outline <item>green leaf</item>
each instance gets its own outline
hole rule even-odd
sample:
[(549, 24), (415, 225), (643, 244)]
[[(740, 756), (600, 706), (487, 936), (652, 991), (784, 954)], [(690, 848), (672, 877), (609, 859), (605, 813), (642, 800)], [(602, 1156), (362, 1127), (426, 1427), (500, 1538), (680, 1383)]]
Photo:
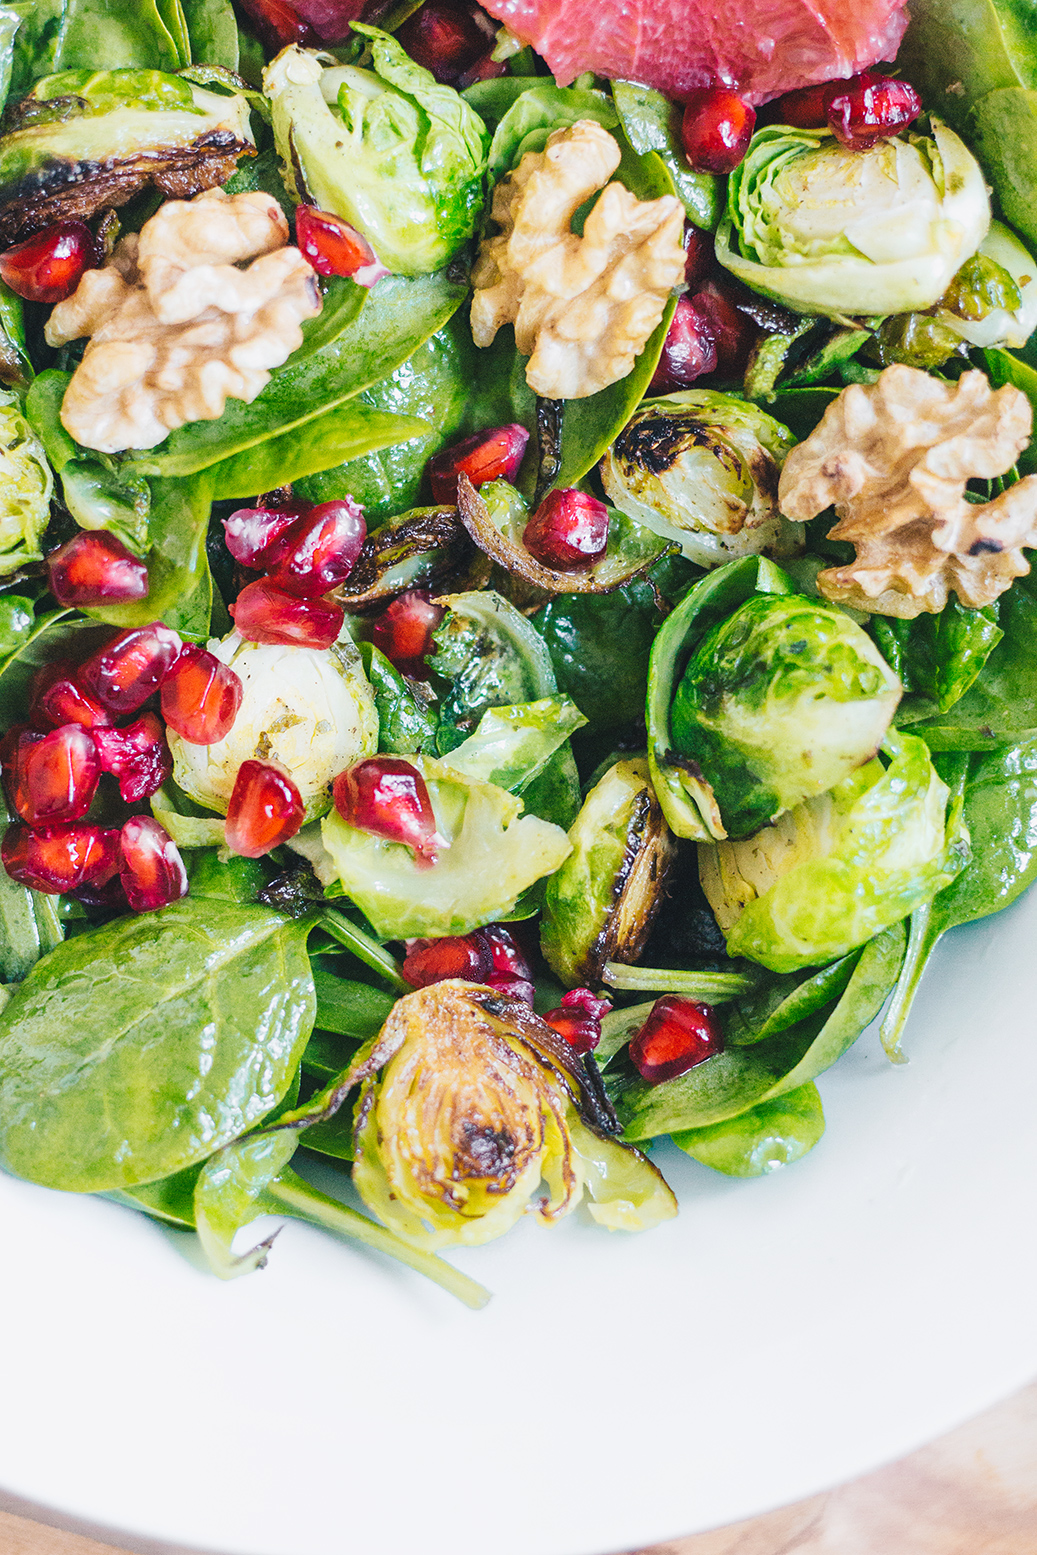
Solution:
[(190, 44), (191, 63), (214, 65), (236, 72), (239, 64), (238, 29), (230, 0), (183, 0), (183, 8)]
[[(12, 879), (0, 864), (0, 983), (9, 984), (22, 980), (39, 959), (60, 944), (64, 936), (56, 897), (30, 890)], [(13, 818), (0, 792), (0, 825), (4, 825)]]
[(484, 712), (475, 731), (460, 745), (452, 748), (448, 760), (453, 769), (475, 779), (496, 785), (512, 793), (521, 794), (539, 777), (558, 750), (586, 720), (572, 701), (565, 696), (554, 696), (516, 705), (490, 708)]
[(190, 896), (158, 912), (122, 919), (64, 942), (34, 967), (0, 1016), (0, 1157), (10, 1171), (36, 1182), (80, 1192), (126, 1187), (167, 1176), (201, 1160), (268, 1114), (289, 1088), (312, 1028), (316, 999), (305, 945), (311, 922), (289, 921), (267, 909)]
[(319, 964), (313, 970), (317, 1003), (316, 1026), (324, 1031), (347, 1037), (358, 1043), (368, 1041), (379, 1033), (395, 1002), (394, 996), (363, 983), (337, 976)]
[(2, 595), (0, 599), (0, 658), (5, 657), (26, 644), (31, 636), (35, 623), (33, 603), (30, 599), (16, 595)]
[(681, 106), (667, 99), (662, 93), (632, 82), (612, 82), (612, 93), (626, 136), (635, 152), (641, 154), (656, 152), (664, 163), (690, 220), (698, 227), (712, 231), (716, 228), (722, 209), (721, 180), (707, 173), (696, 172), (689, 166), (681, 138)]
[(619, 123), (616, 108), (604, 92), (557, 86), (550, 79), (536, 78), (535, 83), (518, 95), (502, 116), (490, 144), (487, 174), (491, 188), (517, 166), (523, 155), (543, 151), (550, 134), (585, 120), (595, 121), (609, 131)]
[(413, 754), (436, 754), (438, 719), (432, 707), (418, 700), (404, 678), (382, 652), (369, 643), (362, 643), (360, 651), (366, 674), (374, 690), (379, 720), (379, 751), (387, 753)]
[(703, 1128), (678, 1132), (673, 1141), (690, 1156), (717, 1171), (734, 1177), (758, 1177), (798, 1160), (815, 1145), (824, 1133), (825, 1121), (820, 1097), (814, 1084), (808, 1084), (788, 1094), (762, 1103), (737, 1117)]
[[(184, 611), (188, 601), (207, 585), (208, 565), (205, 547), (212, 501), (209, 472), (205, 470), (188, 479), (155, 479), (151, 480), (150, 547), (147, 556), (149, 591), (144, 599), (126, 604), (90, 608), (86, 613), (96, 619), (125, 629), (148, 623)], [(190, 615), (186, 619), (199, 619)]]
[(415, 417), (385, 414), (357, 400), (350, 400), (326, 413), (265, 441), (211, 467), (214, 500), (244, 498), (312, 477), (336, 465), (403, 444), (427, 440), (428, 423)]

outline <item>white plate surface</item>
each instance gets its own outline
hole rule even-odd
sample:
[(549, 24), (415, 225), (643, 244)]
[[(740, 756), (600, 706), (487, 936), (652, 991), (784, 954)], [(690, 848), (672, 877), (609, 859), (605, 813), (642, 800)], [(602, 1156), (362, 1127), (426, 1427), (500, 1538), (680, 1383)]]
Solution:
[(2, 1368), (0, 1402), (0, 1486), (11, 1495), (114, 1535), (131, 1548), (195, 1548), (231, 1555), (452, 1555), (467, 1548), (502, 1555), (603, 1555), (737, 1520), (859, 1474), (948, 1429), (1037, 1374), (1034, 1099), (1037, 1094), (1037, 894), (1002, 916), (945, 939), (909, 1024), (910, 1065), (891, 1070), (872, 1032), (822, 1081), (829, 1133), (805, 1162), (760, 1181), (729, 1182), (666, 1147), (659, 1157), (682, 1201), (678, 1221), (641, 1237), (610, 1236), (574, 1218), (551, 1232), (526, 1224), (499, 1243), (457, 1257), (496, 1293), (487, 1311), (472, 1315), (420, 1278), (296, 1224), (282, 1232), (265, 1273), (222, 1285), (189, 1260), (190, 1241), (106, 1202), (52, 1193), (0, 1176)]

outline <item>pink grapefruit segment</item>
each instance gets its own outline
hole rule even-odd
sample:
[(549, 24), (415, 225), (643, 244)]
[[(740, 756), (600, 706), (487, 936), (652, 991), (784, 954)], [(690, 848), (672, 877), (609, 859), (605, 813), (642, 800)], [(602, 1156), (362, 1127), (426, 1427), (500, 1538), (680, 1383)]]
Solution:
[(677, 99), (698, 87), (723, 84), (757, 105), (795, 88), (853, 75), (880, 60), (892, 59), (908, 22), (903, 0), (480, 0), (486, 10), (541, 54), (563, 86), (588, 69), (607, 78), (638, 81)]

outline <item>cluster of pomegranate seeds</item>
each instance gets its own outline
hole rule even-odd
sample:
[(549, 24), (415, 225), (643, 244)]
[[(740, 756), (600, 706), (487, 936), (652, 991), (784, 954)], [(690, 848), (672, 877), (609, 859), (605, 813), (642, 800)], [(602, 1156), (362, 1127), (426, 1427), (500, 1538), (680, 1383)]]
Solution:
[(154, 911), (179, 899), (187, 893), (188, 881), (182, 858), (175, 844), (163, 827), (150, 816), (134, 816), (125, 822), (119, 837), (119, 873), (128, 904), (134, 912)]
[(142, 599), (147, 596), (149, 585), (148, 572), (144, 563), (107, 531), (82, 531), (50, 553), (46, 559), (50, 590), (59, 603), (68, 607), (83, 608)]
[(246, 585), (229, 609), (239, 634), (252, 642), (327, 649), (336, 641), (344, 622), (344, 609), (326, 595), (349, 577), (364, 542), (366, 530), (362, 509), (348, 497), (313, 506), (289, 503), (237, 510), (224, 522), (226, 543), (231, 555), (244, 566), (265, 571), (268, 575)]
[(119, 831), (85, 824), (66, 824), (35, 831), (26, 826), (15, 824), (6, 830), (0, 851), (4, 867), (12, 879), (29, 888), (48, 894), (64, 894), (88, 885), (105, 886), (119, 868)]
[(181, 652), (182, 644), (179, 634), (159, 622), (121, 633), (84, 662), (77, 671), (77, 683), (113, 714), (121, 715), (136, 712), (159, 687)]
[(590, 567), (603, 556), (607, 548), (609, 532), (609, 511), (606, 505), (591, 495), (575, 488), (551, 490), (531, 516), (524, 529), (523, 542), (530, 554), (545, 566), (562, 571), (582, 570)]
[(108, 711), (76, 683), (77, 667), (70, 661), (56, 661), (41, 667), (34, 677), (29, 706), (30, 722), (39, 729), (56, 728), (68, 723), (76, 723), (89, 730), (109, 726), (112, 720)]
[(427, 466), (433, 497), (437, 503), (456, 504), (459, 474), (464, 473), (475, 488), (496, 478), (513, 482), (519, 470), (529, 439), (529, 431), (519, 424), (509, 424), (472, 435), (460, 443), (433, 456)]
[(656, 1001), (645, 1023), (630, 1044), (630, 1056), (641, 1077), (652, 1084), (675, 1078), (724, 1050), (723, 1036), (717, 1017), (711, 1007), (679, 996), (666, 995)]
[(365, 238), (339, 216), (302, 203), (295, 212), (297, 246), (316, 272), (323, 276), (351, 277), (361, 270), (376, 263), (376, 256)]
[(432, 639), (445, 614), (444, 608), (432, 602), (427, 590), (410, 590), (400, 595), (371, 622), (371, 640), (401, 673), (417, 679), (427, 678), (428, 671), (423, 660), (436, 649)]
[(731, 173), (743, 160), (754, 130), (756, 115), (751, 105), (731, 90), (720, 87), (695, 89), (686, 96), (681, 130), (684, 149), (689, 163), (695, 171), (723, 175)]
[(153, 795), (172, 774), (172, 760), (162, 722), (154, 713), (148, 712), (124, 728), (96, 728), (93, 735), (101, 770), (116, 777), (121, 797), (126, 803), (135, 804)]
[(920, 96), (909, 83), (867, 70), (855, 76), (786, 94), (776, 103), (780, 121), (801, 128), (829, 128), (844, 147), (857, 151), (868, 150), (880, 140), (898, 134), (917, 118), (922, 108)]
[(301, 515), (303, 507), (299, 505), (271, 506), (239, 509), (224, 520), (225, 543), (232, 557), (246, 567), (260, 570), (275, 566), (280, 558), (283, 538)]
[(667, 394), (690, 386), (698, 377), (718, 371), (725, 379), (742, 375), (760, 330), (758, 322), (738, 304), (743, 295), (723, 272), (716, 273), (712, 236), (687, 223), (685, 230), (685, 277), (690, 292), (678, 300), (648, 393)]
[(601, 1038), (601, 1018), (613, 1008), (610, 1000), (596, 997), (587, 987), (571, 990), (563, 995), (561, 1006), (545, 1013), (541, 1018), (549, 1025), (581, 1056), (590, 1053), (599, 1045)]
[(361, 762), (339, 774), (333, 783), (333, 799), (339, 815), (351, 826), (387, 840), (411, 847), (418, 865), (432, 866), (445, 843), (436, 830), (435, 818), (425, 779), (412, 764), (398, 757), (378, 756)]
[(290, 595), (266, 577), (247, 585), (228, 608), (239, 634), (247, 640), (262, 644), (278, 644), (323, 650), (331, 647), (337, 639), (344, 621), (344, 609), (329, 599), (305, 599)]
[(493, 74), (501, 74), (489, 59), (494, 44), (495, 32), (492, 24), (480, 18), (474, 7), (463, 4), (451, 4), (446, 0), (426, 0), (425, 4), (404, 22), (396, 34), (398, 41), (417, 63), (432, 73), (439, 83), (463, 87), (485, 76), (473, 74), (483, 64), (491, 68)]
[(491, 924), (467, 935), (410, 941), (403, 965), (403, 977), (415, 988), (425, 987), (450, 977), (486, 985), (532, 1004), (534, 989), (529, 963), (511, 931), (505, 925)]
[(227, 845), (236, 853), (251, 858), (263, 856), (295, 835), (303, 824), (305, 808), (296, 784), (280, 765), (251, 759), (243, 762), (238, 771), (228, 808), (225, 831)]
[(0, 277), (12, 291), (25, 300), (46, 304), (54, 304), (67, 298), (75, 291), (85, 271), (98, 265), (99, 258), (94, 236), (83, 221), (66, 219), (51, 226), (0, 254)]
[(224, 739), (234, 724), (243, 696), (242, 682), (236, 672), (210, 652), (196, 644), (185, 644), (177, 660), (163, 682), (161, 689), (161, 710), (166, 723), (185, 740), (192, 744), (209, 745)]

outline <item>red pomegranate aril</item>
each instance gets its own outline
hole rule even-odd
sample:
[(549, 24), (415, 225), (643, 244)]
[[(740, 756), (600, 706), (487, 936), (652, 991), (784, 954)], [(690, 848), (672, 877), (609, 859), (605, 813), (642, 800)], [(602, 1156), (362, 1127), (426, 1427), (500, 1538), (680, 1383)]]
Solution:
[(24, 741), (20, 745), (16, 766), (19, 781), (12, 797), (19, 814), (32, 827), (45, 827), (80, 820), (86, 815), (94, 798), (100, 773), (100, 765), (93, 735), (78, 724), (73, 723), (54, 730), (30, 744)]
[(846, 149), (857, 151), (868, 150), (880, 140), (895, 135), (912, 123), (920, 114), (922, 106), (920, 96), (909, 83), (872, 72), (864, 72), (827, 91), (825, 99), (828, 127)]
[(686, 220), (684, 229), (685, 267), (685, 284), (692, 289), (712, 271), (714, 263), (714, 238), (712, 233), (703, 231)]
[(239, 635), (249, 641), (264, 644), (278, 644), (322, 650), (330, 648), (337, 639), (344, 621), (344, 609), (328, 599), (304, 599), (283, 590), (270, 580), (262, 578), (246, 586), (229, 609)]
[(492, 972), (483, 980), (486, 985), (507, 996), (518, 999), (532, 1007), (535, 996), (535, 986), (530, 979), (516, 977), (511, 974), (500, 972)]
[(172, 759), (162, 722), (154, 713), (148, 712), (124, 728), (98, 729), (94, 735), (101, 770), (117, 777), (121, 797), (126, 803), (135, 804), (155, 793), (172, 773)]
[(432, 603), (427, 591), (411, 590), (397, 597), (371, 624), (371, 641), (403, 673), (416, 678), (427, 678), (427, 670), (423, 661), (427, 655), (435, 651), (432, 637), (445, 615), (443, 607)]
[(97, 265), (97, 250), (93, 235), (84, 222), (77, 220), (60, 221), (0, 254), (0, 277), (20, 298), (37, 303), (54, 304), (68, 297), (75, 291), (84, 272)]
[(338, 216), (307, 205), (299, 205), (295, 212), (297, 246), (316, 272), (325, 277), (335, 276), (350, 277), (363, 268), (376, 263), (376, 255), (368, 242), (357, 230)]
[(577, 1010), (560, 1007), (548, 1011), (540, 1017), (547, 1025), (551, 1026), (579, 1056), (591, 1053), (601, 1041), (600, 1022), (593, 1017), (581, 1013)]
[(241, 8), (251, 22), (259, 39), (273, 55), (292, 43), (305, 47), (319, 46), (320, 40), (312, 26), (291, 6), (283, 0), (240, 0)]
[(487, 946), (478, 932), (466, 935), (412, 941), (409, 946), (402, 967), (403, 978), (415, 988), (425, 987), (448, 978), (457, 978), (476, 983), (484, 983), (492, 971), (492, 960)]
[(827, 113), (826, 98), (835, 90), (847, 83), (841, 80), (802, 88), (781, 96), (773, 106), (778, 122), (794, 127), (807, 129), (824, 128), (827, 124)]
[(452, 84), (487, 51), (493, 35), (484, 31), (469, 8), (462, 5), (451, 5), (438, 0), (426, 0), (419, 10), (405, 21), (396, 33), (397, 39), (413, 60), (431, 72), (440, 83)]
[(521, 981), (532, 981), (532, 971), (527, 958), (510, 930), (501, 924), (490, 924), (476, 931), (479, 938), (488, 947), (494, 975), (505, 976)]
[(237, 510), (224, 520), (225, 542), (228, 550), (235, 560), (248, 568), (259, 569), (274, 565), (280, 560), (283, 538), (305, 511), (304, 504), (292, 504), (276, 508), (244, 508)]
[(657, 1000), (645, 1023), (630, 1044), (630, 1057), (643, 1079), (653, 1084), (674, 1078), (723, 1051), (724, 1041), (718, 1020), (711, 1007), (679, 996), (667, 995)]
[(305, 810), (298, 788), (286, 771), (278, 765), (251, 759), (242, 763), (237, 774), (228, 809), (225, 831), (227, 845), (234, 853), (251, 858), (261, 857), (294, 836), (302, 827)]
[(479, 81), (501, 78), (507, 73), (507, 62), (493, 59), (493, 52), (491, 49), (479, 60), (460, 75), (455, 84), (457, 90), (462, 92)]
[(25, 763), (29, 751), (43, 739), (44, 735), (31, 729), (27, 725), (19, 724), (9, 729), (0, 742), (0, 760), (3, 770), (5, 791), (11, 805), (18, 814), (24, 816), (32, 810), (26, 782)]
[(209, 745), (224, 739), (232, 728), (241, 704), (243, 693), (242, 681), (235, 671), (207, 650), (196, 644), (185, 644), (179, 657), (161, 686), (161, 710), (166, 723), (189, 744)]
[(60, 727), (65, 724), (76, 723), (89, 730), (109, 726), (112, 721), (111, 714), (75, 682), (78, 669), (71, 661), (59, 661), (41, 667), (34, 678), (29, 708), (30, 716), (34, 724), (44, 730)]
[(188, 887), (187, 874), (178, 848), (164, 828), (150, 816), (134, 816), (124, 823), (119, 838), (120, 863), (119, 872), (130, 908), (137, 913), (161, 909), (187, 894)]
[(281, 539), (278, 549), (280, 554), (273, 580), (277, 586), (298, 597), (317, 598), (335, 588), (348, 577), (358, 557), (366, 535), (366, 526), (361, 508), (351, 499), (347, 497), (312, 507), (299, 518)]
[(119, 832), (89, 825), (67, 824), (36, 831), (16, 823), (7, 829), (0, 850), (4, 867), (11, 878), (31, 889), (50, 894), (63, 894), (87, 885), (103, 886), (109, 882), (119, 866)]
[(437, 503), (454, 504), (457, 500), (458, 478), (462, 471), (476, 488), (492, 480), (501, 479), (513, 482), (521, 465), (529, 438), (528, 429), (518, 424), (510, 424), (475, 434), (462, 442), (433, 456), (427, 466), (433, 497)]
[(759, 333), (759, 326), (749, 315), (740, 311), (721, 283), (710, 279), (690, 300), (702, 318), (715, 346), (718, 372), (726, 378), (741, 377), (748, 362), (750, 353)]
[(418, 864), (431, 866), (445, 844), (436, 829), (436, 821), (426, 783), (421, 773), (411, 763), (396, 757), (382, 756), (368, 759), (339, 774), (333, 785), (333, 799), (339, 815), (349, 825), (387, 840), (410, 847)]
[(595, 995), (591, 989), (583, 987), (567, 991), (563, 996), (561, 1003), (563, 1008), (576, 1011), (584, 1015), (599, 1021), (612, 1010), (612, 1000)]
[(107, 531), (99, 530), (80, 533), (52, 552), (46, 559), (51, 592), (61, 605), (79, 608), (144, 599), (149, 587), (147, 566)]
[(717, 352), (707, 316), (690, 297), (682, 296), (678, 300), (649, 389), (649, 394), (663, 394), (688, 386), (700, 376), (716, 371)]
[(85, 661), (78, 671), (77, 681), (107, 709), (118, 715), (135, 712), (158, 688), (181, 652), (182, 644), (179, 634), (159, 622), (154, 622), (146, 626), (123, 632)]
[(686, 98), (682, 124), (682, 141), (688, 162), (695, 171), (721, 175), (731, 173), (743, 160), (753, 133), (756, 115), (752, 106), (734, 92), (724, 88), (714, 87), (694, 90)]
[(43, 737), (44, 731), (35, 730), (27, 723), (18, 723), (10, 727), (0, 738), (0, 765), (6, 773), (12, 770), (17, 762), (24, 738), (27, 744), (34, 743)]
[(523, 543), (534, 558), (549, 568), (566, 571), (587, 569), (602, 557), (607, 549), (609, 529), (609, 511), (606, 505), (587, 493), (573, 487), (551, 491), (526, 523), (523, 535)]

